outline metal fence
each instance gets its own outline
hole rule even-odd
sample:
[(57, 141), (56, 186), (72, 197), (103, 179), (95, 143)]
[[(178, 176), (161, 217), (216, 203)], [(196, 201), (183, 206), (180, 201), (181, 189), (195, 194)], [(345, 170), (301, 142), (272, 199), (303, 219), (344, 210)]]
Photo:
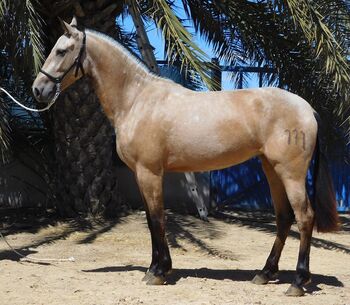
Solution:
[[(210, 186), (212, 199), (220, 206), (224, 205), (233, 208), (253, 210), (259, 209), (264, 210), (272, 208), (271, 199), (268, 183), (261, 167), (259, 159), (255, 158), (241, 164), (225, 169), (210, 172)], [(350, 212), (350, 166), (338, 160), (329, 162), (330, 168), (333, 180), (338, 206), (338, 211), (345, 212)], [(309, 170), (307, 178), (307, 184), (310, 197), (312, 194), (312, 174)]]
[[(255, 158), (239, 165), (225, 169), (211, 172), (210, 175), (211, 195), (213, 200), (220, 205), (226, 205), (237, 208), (250, 209), (267, 209), (272, 208), (268, 183), (262, 170), (259, 159)], [(350, 165), (346, 164), (336, 156), (330, 157), (330, 169), (332, 174), (338, 207), (338, 211), (350, 211)], [(275, 69), (268, 67), (228, 66), (220, 66), (212, 75), (220, 85), (222, 78), (222, 72), (230, 72), (237, 73), (238, 82), (237, 86), (238, 90), (243, 88), (243, 73), (258, 73), (259, 87), (263, 86), (263, 79), (277, 72)], [(307, 179), (308, 190), (312, 194), (312, 173), (309, 171)], [(212, 62), (218, 64), (217, 60), (213, 58)]]

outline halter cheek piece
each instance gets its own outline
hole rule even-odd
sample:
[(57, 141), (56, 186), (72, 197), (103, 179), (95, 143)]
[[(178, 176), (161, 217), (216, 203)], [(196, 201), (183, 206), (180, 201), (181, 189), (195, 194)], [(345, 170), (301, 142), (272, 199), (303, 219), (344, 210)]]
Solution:
[(82, 59), (83, 54), (86, 48), (86, 34), (84, 30), (83, 33), (83, 39), (81, 47), (78, 55), (75, 60), (72, 64), (61, 76), (57, 77), (55, 77), (46, 72), (42, 69), (40, 69), (40, 72), (47, 76), (50, 80), (56, 84), (56, 92), (54, 97), (52, 101), (53, 102), (56, 100), (60, 93), (60, 90), (61, 84), (66, 75), (75, 67), (75, 76), (76, 78), (80, 69), (83, 75), (85, 75), (84, 69), (81, 61)]

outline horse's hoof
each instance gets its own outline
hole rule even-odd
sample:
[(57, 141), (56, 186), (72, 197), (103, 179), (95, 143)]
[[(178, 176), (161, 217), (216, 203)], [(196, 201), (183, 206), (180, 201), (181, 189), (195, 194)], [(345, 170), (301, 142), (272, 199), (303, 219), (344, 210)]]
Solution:
[(146, 281), (146, 282), (153, 276), (154, 276), (152, 272), (149, 271), (148, 270), (142, 279), (142, 281)]
[(148, 281), (145, 283), (148, 285), (162, 285), (166, 284), (166, 281), (164, 276), (156, 276), (152, 274), (149, 277)]
[(264, 285), (268, 283), (269, 282), (269, 278), (264, 274), (262, 273), (260, 273), (256, 275), (255, 276), (252, 280), (251, 282), (257, 285)]
[(292, 284), (288, 289), (285, 294), (288, 296), (292, 296), (297, 297), (303, 296), (305, 293), (303, 289), (303, 288), (296, 286)]

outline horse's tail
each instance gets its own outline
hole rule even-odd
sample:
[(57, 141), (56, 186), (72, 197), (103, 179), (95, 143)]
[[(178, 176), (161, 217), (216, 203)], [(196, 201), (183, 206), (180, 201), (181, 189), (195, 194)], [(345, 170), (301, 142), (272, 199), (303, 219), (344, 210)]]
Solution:
[(315, 152), (314, 169), (313, 181), (314, 189), (314, 200), (313, 205), (315, 212), (316, 224), (318, 232), (329, 232), (339, 230), (340, 224), (337, 209), (337, 204), (334, 191), (332, 178), (329, 172), (327, 159), (324, 153), (321, 143), (321, 120), (318, 114), (314, 113), (318, 125), (318, 129)]

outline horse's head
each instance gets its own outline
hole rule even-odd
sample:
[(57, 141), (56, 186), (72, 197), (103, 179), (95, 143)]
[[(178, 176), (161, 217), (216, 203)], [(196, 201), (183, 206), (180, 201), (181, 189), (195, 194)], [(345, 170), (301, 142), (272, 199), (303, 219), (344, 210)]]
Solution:
[(85, 33), (77, 29), (77, 22), (74, 16), (70, 25), (63, 21), (61, 23), (65, 32), (58, 40), (52, 50), (35, 80), (32, 87), (33, 93), (36, 99), (41, 102), (49, 102), (56, 99), (60, 92), (72, 84), (84, 74), (83, 62), (86, 57), (86, 51), (85, 42), (86, 38)]

